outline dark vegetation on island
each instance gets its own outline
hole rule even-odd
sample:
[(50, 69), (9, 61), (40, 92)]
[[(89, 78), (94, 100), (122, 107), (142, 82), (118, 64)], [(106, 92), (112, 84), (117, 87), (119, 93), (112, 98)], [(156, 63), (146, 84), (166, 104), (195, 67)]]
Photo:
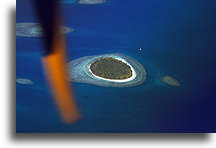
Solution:
[(102, 58), (96, 61), (91, 64), (90, 68), (93, 74), (97, 75), (97, 76), (109, 79), (114, 79), (121, 80), (129, 78), (132, 76), (132, 71), (130, 67), (130, 66), (123, 62), (114, 58), (108, 57), (104, 58)]

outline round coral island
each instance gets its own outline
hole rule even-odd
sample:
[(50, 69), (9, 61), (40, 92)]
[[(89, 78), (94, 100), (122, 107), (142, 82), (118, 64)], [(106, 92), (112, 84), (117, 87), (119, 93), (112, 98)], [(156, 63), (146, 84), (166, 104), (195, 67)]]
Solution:
[(75, 59), (71, 61), (66, 64), (66, 69), (68, 69), (68, 77), (67, 79), (73, 82), (84, 83), (96, 85), (106, 87), (129, 87), (136, 86), (141, 84), (146, 80), (147, 74), (145, 69), (139, 62), (132, 58), (128, 56), (118, 53), (113, 53), (109, 54), (105, 54), (88, 56), (81, 57), (77, 59)]
[(106, 58), (101, 58), (97, 60), (90, 65), (90, 68), (91, 72), (97, 76), (104, 78), (109, 79), (121, 80), (129, 78), (132, 76), (132, 71), (130, 67), (130, 66), (123, 62), (117, 59), (110, 57), (104, 57)]

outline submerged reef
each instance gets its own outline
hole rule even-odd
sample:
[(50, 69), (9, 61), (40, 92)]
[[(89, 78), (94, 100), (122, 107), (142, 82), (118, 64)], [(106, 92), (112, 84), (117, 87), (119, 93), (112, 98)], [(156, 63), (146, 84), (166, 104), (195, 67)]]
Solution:
[[(31, 37), (41, 37), (45, 34), (43, 34), (43, 30), (42, 27), (40, 23), (16, 23), (16, 36)], [(69, 27), (64, 26), (60, 26), (61, 32), (64, 34), (66, 34), (74, 31), (75, 30)]]
[(60, 2), (67, 4), (72, 4), (77, 2), (79, 0), (63, 0)]
[(159, 78), (159, 80), (166, 84), (167, 84), (171, 86), (180, 86), (180, 83), (174, 78), (170, 76), (166, 75), (167, 76), (163, 76)]
[[(107, 54), (88, 56), (82, 57), (71, 61), (66, 64), (66, 66), (68, 73), (68, 80), (75, 82), (91, 84), (96, 85), (107, 87), (129, 87), (139, 85), (143, 83), (146, 79), (147, 74), (145, 68), (138, 62), (134, 59), (128, 56), (122, 54), (116, 53), (112, 54)], [(111, 77), (107, 78), (100, 75), (97, 75), (91, 71), (91, 67), (92, 63), (94, 65), (97, 60), (104, 59), (104, 58), (113, 59), (117, 61), (119, 61), (128, 66), (130, 66), (126, 68), (129, 70), (130, 69), (132, 73), (132, 75), (124, 78), (125, 79), (110, 79), (114, 77)], [(122, 76), (123, 71), (120, 72)], [(94, 69), (97, 70), (97, 69), (98, 68)], [(114, 70), (113, 73), (115, 73)]]
[(90, 4), (88, 5), (97, 4), (101, 4), (106, 3), (106, 0), (80, 0), (76, 3), (81, 4)]
[(114, 58), (106, 57), (108, 58), (103, 58), (99, 59), (91, 64), (90, 69), (91, 70), (93, 74), (97, 75), (97, 76), (109, 79), (118, 79), (116, 80), (122, 79), (126, 79), (131, 77), (132, 75), (132, 71), (130, 67), (130, 66), (123, 62)]
[(16, 82), (20, 84), (30, 85), (34, 84), (32, 83), (34, 82), (29, 79), (23, 78), (18, 78), (17, 77)]

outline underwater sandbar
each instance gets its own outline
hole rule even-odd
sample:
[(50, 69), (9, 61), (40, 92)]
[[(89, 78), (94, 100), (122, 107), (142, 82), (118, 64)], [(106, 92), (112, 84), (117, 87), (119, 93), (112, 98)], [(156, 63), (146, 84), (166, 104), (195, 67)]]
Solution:
[(16, 82), (20, 84), (31, 85), (33, 84), (33, 81), (29, 79), (25, 78), (18, 78), (17, 77)]
[[(16, 36), (29, 37), (42, 37), (44, 35), (42, 27), (40, 23), (16, 23)], [(62, 34), (67, 34), (74, 31), (75, 30), (69, 27), (64, 26), (60, 26), (60, 27)]]
[(87, 5), (101, 4), (106, 3), (106, 0), (80, 0), (76, 3), (81, 4), (89, 4)]
[(174, 78), (168, 75), (166, 75), (161, 77), (160, 76), (159, 80), (168, 85), (173, 86), (180, 86), (180, 83)]

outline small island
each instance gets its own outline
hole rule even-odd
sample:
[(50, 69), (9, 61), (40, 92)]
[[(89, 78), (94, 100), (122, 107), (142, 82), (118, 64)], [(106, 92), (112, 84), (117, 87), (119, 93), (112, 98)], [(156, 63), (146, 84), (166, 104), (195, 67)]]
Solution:
[(132, 71), (130, 67), (130, 66), (123, 62), (114, 58), (110, 57), (105, 57), (107, 58), (102, 58), (97, 60), (90, 65), (90, 69), (92, 73), (100, 77), (108, 79), (114, 79), (121, 80), (129, 78), (132, 76)]
[(66, 64), (66, 68), (68, 72), (68, 80), (74, 82), (91, 84), (106, 87), (129, 87), (136, 86), (141, 84), (146, 80), (147, 74), (145, 69), (139, 62), (132, 58), (128, 56), (118, 53), (113, 53), (109, 54), (105, 54), (89, 56), (85, 56), (71, 61)]

